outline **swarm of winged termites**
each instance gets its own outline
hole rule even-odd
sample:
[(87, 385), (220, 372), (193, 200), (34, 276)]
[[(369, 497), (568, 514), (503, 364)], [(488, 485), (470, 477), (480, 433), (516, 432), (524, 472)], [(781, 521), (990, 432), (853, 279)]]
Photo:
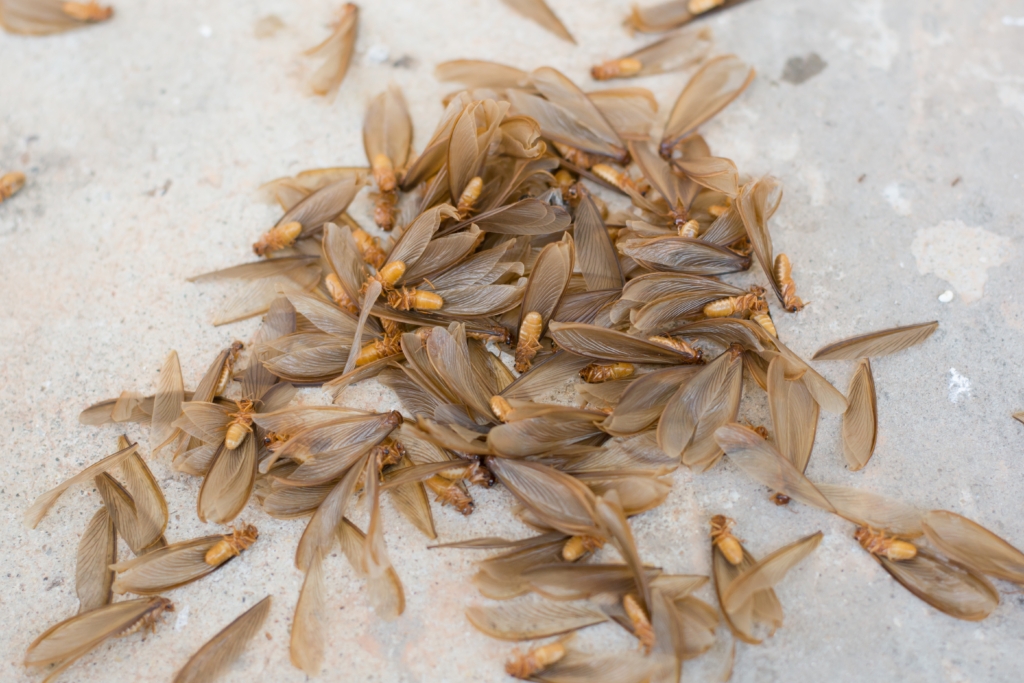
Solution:
[[(217, 324), (263, 315), (254, 339), (220, 351), (193, 390), (186, 390), (175, 352), (169, 356), (152, 397), (129, 391), (84, 410), (83, 424), (149, 423), (152, 454), (203, 480), (195, 507), (201, 520), (235, 524), (252, 500), (268, 514), (305, 526), (294, 557), (305, 578), (291, 627), (290, 660), (309, 675), (321, 673), (326, 629), (324, 557), (340, 546), (381, 619), (397, 619), (405, 609), (401, 570), (389, 561), (381, 496), (433, 541), (432, 502), (471, 515), (504, 513), (475, 507), (474, 487), (505, 486), (517, 501), (514, 514), (534, 532), (519, 540), (487, 538), (445, 543), (443, 547), (500, 551), (481, 562), (473, 582), (488, 601), (466, 611), (475, 628), (503, 640), (559, 639), (513, 652), (504, 670), (525, 680), (677, 681), (685, 661), (761, 642), (783, 624), (783, 609), (772, 587), (819, 545), (820, 531), (757, 559), (746, 550), (733, 520), (718, 514), (708, 519), (709, 575), (675, 575), (643, 562), (629, 522), (664, 502), (679, 464), (704, 472), (726, 455), (779, 503), (807, 504), (846, 518), (859, 545), (913, 594), (954, 618), (981, 620), (1000, 602), (991, 577), (1024, 585), (1024, 554), (976, 523), (949, 511), (921, 511), (871, 493), (806, 479), (820, 409), (842, 415), (842, 449), (851, 470), (868, 465), (878, 429), (870, 360), (921, 343), (938, 327), (936, 322), (876, 331), (819, 349), (813, 359), (858, 361), (845, 396), (786, 346), (772, 317), (802, 310), (791, 262), (773, 247), (768, 225), (782, 199), (781, 183), (773, 177), (749, 178), (711, 150), (697, 129), (745, 91), (755, 73), (732, 54), (708, 59), (707, 31), (669, 39), (594, 69), (602, 80), (699, 65), (660, 126), (654, 97), (640, 89), (587, 92), (550, 66), (526, 72), (510, 66), (465, 60), (440, 64), (437, 76), (469, 87), (448, 98), (444, 114), (423, 150), (413, 154), (411, 117), (400, 90), (389, 88), (370, 102), (363, 130), (365, 164), (307, 171), (266, 186), (284, 212), (276, 225), (255, 236), (255, 260), (195, 280), (236, 280), (239, 292), (218, 316)], [(242, 523), (223, 534), (172, 543), (165, 539), (168, 506), (137, 445), (122, 437), (117, 450), (38, 499), (26, 517), (34, 527), (69, 486), (91, 481), (103, 499), (79, 546), (76, 585), (82, 611), (43, 634), (29, 647), (26, 664), (64, 667), (107, 637), (154, 625), (172, 603), (160, 595), (205, 577), (259, 542), (256, 527)], [(176, 681), (207, 680), (231, 662), (267, 616), (269, 597), (228, 625), (184, 666)], [(596, 655), (575, 648), (572, 632), (610, 621), (637, 637), (634, 651)], [(341, 406), (348, 387), (377, 380), (397, 394), (403, 410), (378, 415)], [(772, 428), (742, 426), (738, 412), (744, 385), (767, 394)], [(297, 385), (322, 385), (337, 405), (293, 406)], [(768, 287), (739, 288), (722, 279), (757, 262)], [(348, 209), (364, 189), (374, 199), (373, 225)], [(574, 385), (579, 405), (544, 402), (545, 396)], [(348, 519), (360, 496), (370, 509), (365, 530)], [(692, 595), (713, 577), (716, 606)], [(117, 557), (117, 536), (123, 538), (135, 557)], [(604, 547), (613, 547), (621, 561), (607, 562)], [(138, 597), (113, 603), (114, 593)]]

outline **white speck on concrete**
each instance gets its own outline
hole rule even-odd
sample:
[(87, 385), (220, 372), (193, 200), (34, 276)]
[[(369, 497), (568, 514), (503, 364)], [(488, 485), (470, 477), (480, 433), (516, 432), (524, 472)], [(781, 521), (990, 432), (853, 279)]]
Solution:
[(368, 50), (366, 58), (369, 63), (374, 64), (382, 64), (388, 61), (390, 56), (390, 51), (388, 47), (384, 45), (375, 45)]
[(177, 617), (175, 621), (174, 628), (175, 632), (181, 631), (187, 625), (189, 616), (189, 606), (186, 605), (177, 612)]
[(201, 36), (205, 38), (210, 38), (212, 35), (212, 28), (208, 25), (204, 24), (199, 27), (198, 31)]
[(951, 290), (947, 290), (938, 296), (938, 301), (945, 303), (949, 303), (954, 299), (954, 294)]
[(940, 222), (936, 227), (918, 229), (911, 247), (921, 274), (933, 273), (949, 283), (954, 291), (958, 292), (965, 303), (970, 303), (982, 297), (988, 276), (987, 270), (1005, 262), (1012, 257), (1013, 246), (1011, 240), (981, 228), (966, 226), (961, 220)]
[(897, 627), (902, 627), (902, 623), (899, 618), (894, 616), (893, 619), (893, 624)]
[(1020, 17), (1004, 16), (1002, 19), (1002, 23), (1007, 26), (1024, 27), (1024, 17)]
[(899, 184), (894, 182), (886, 186), (883, 191), (883, 195), (893, 208), (897, 214), (904, 216), (910, 215), (912, 211), (911, 204), (909, 200), (902, 196)]
[(949, 384), (948, 397), (950, 401), (955, 404), (959, 402), (961, 396), (965, 396), (969, 398), (971, 393), (971, 387), (969, 379), (961, 374), (954, 368), (950, 368), (949, 373)]

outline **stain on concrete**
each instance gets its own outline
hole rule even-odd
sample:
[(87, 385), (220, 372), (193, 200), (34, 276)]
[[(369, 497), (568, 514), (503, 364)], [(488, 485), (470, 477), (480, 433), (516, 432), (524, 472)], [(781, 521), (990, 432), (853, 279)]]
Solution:
[(981, 299), (988, 276), (987, 269), (996, 267), (1009, 260), (1014, 252), (1012, 240), (981, 228), (967, 226), (961, 220), (944, 221), (933, 227), (918, 229), (911, 247), (920, 274), (932, 273), (946, 281), (959, 293), (965, 304)]
[(788, 59), (781, 77), (783, 80), (795, 85), (799, 85), (820, 73), (827, 67), (827, 63), (816, 53), (813, 52), (805, 57), (795, 56)]

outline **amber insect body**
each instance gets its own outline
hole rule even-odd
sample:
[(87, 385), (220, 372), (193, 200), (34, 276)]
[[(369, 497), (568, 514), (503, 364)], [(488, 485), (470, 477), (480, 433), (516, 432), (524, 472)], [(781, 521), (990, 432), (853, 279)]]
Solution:
[(534, 310), (526, 314), (520, 327), (516, 350), (515, 368), (519, 372), (524, 372), (530, 368), (530, 363), (537, 352), (541, 347), (539, 340), (540, 334), (543, 327), (543, 320), (540, 314)]
[(247, 525), (243, 528), (233, 530), (232, 534), (223, 539), (207, 551), (203, 561), (212, 566), (218, 566), (230, 559), (239, 555), (256, 541), (258, 537), (258, 530), (252, 525)]
[(94, 0), (87, 3), (71, 2), (65, 2), (61, 7), (62, 11), (69, 16), (76, 20), (89, 23), (104, 21), (110, 19), (113, 14), (113, 8), (101, 6)]
[(606, 543), (605, 539), (599, 537), (586, 535), (577, 535), (569, 538), (564, 545), (562, 549), (562, 556), (565, 561), (570, 562), (574, 562), (589, 554), (603, 547)]
[(631, 622), (635, 636), (639, 639), (641, 647), (645, 653), (650, 653), (655, 643), (655, 632), (646, 611), (640, 603), (636, 595), (632, 594), (626, 594), (623, 599), (623, 607)]
[(783, 302), (787, 311), (794, 312), (801, 310), (805, 304), (796, 294), (796, 285), (792, 277), (792, 266), (786, 254), (781, 253), (776, 256), (774, 264), (774, 272), (776, 281), (779, 285), (783, 298)]
[(22, 189), (26, 181), (25, 175), (20, 172), (10, 172), (0, 177), (0, 203), (9, 198)]
[(894, 561), (904, 561), (912, 559), (918, 555), (917, 547), (912, 543), (889, 536), (866, 527), (859, 527), (855, 533), (854, 537), (864, 549), (875, 555), (883, 556)]
[(635, 367), (632, 363), (624, 362), (606, 364), (592, 363), (581, 370), (579, 374), (584, 381), (590, 383), (600, 383), (628, 378), (633, 376), (635, 372)]
[(506, 673), (516, 678), (523, 679), (528, 679), (546, 669), (564, 658), (566, 654), (566, 647), (560, 642), (556, 642), (530, 650), (525, 653), (515, 653), (505, 666)]
[(260, 256), (265, 256), (270, 253), (276, 251), (292, 246), (302, 232), (303, 227), (302, 224), (296, 221), (292, 221), (276, 226), (264, 234), (253, 246), (253, 251)]
[(443, 298), (435, 293), (417, 289), (403, 288), (391, 291), (387, 295), (388, 304), (393, 308), (400, 310), (434, 311), (441, 309), (444, 303)]
[(225, 447), (229, 450), (234, 450), (240, 445), (246, 436), (252, 432), (253, 413), (255, 412), (255, 406), (252, 400), (242, 400), (237, 402), (238, 411), (229, 415), (234, 419), (228, 426), (224, 439)]
[(715, 515), (711, 521), (711, 536), (713, 545), (717, 546), (729, 563), (735, 566), (742, 562), (744, 555), (740, 541), (730, 532), (736, 521), (721, 515)]

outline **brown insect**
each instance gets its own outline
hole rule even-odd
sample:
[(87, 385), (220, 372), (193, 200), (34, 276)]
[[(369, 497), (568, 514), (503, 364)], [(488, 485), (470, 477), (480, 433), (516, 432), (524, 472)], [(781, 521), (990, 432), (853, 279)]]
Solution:
[(613, 186), (623, 190), (629, 190), (638, 193), (642, 193), (640, 188), (634, 180), (625, 172), (617, 169), (607, 164), (599, 163), (591, 166), (589, 170), (601, 179)]
[(378, 245), (376, 239), (357, 226), (350, 225), (353, 237), (359, 250), (360, 254), (365, 262), (379, 269), (384, 265), (386, 258), (386, 254)]
[(866, 527), (859, 527), (856, 531), (854, 537), (866, 551), (874, 555), (881, 556), (896, 562), (913, 559), (918, 553), (917, 547), (912, 543), (889, 536)]
[(713, 545), (717, 547), (732, 565), (738, 565), (743, 559), (743, 550), (738, 539), (730, 532), (736, 521), (721, 515), (715, 515), (711, 521), (711, 536)]
[(528, 680), (564, 658), (567, 652), (564, 644), (559, 641), (535, 648), (525, 653), (515, 652), (505, 665), (505, 672), (516, 678)]
[(642, 650), (646, 653), (650, 653), (655, 644), (655, 632), (647, 613), (635, 594), (629, 593), (623, 597), (622, 606), (631, 623), (634, 634), (639, 640)]
[(114, 10), (110, 7), (103, 7), (93, 0), (87, 3), (71, 2), (64, 2), (61, 7), (63, 12), (69, 16), (79, 21), (88, 23), (104, 21), (112, 17)]
[(592, 383), (599, 383), (629, 378), (633, 376), (635, 372), (635, 367), (632, 363), (621, 362), (619, 363), (605, 364), (591, 363), (580, 371), (579, 375), (585, 382)]
[(0, 176), (0, 202), (5, 201), (22, 189), (26, 181), (25, 173), (17, 172), (10, 172)]
[(236, 402), (237, 412), (227, 414), (232, 419), (227, 428), (224, 439), (225, 447), (229, 450), (233, 450), (237, 448), (245, 437), (252, 433), (252, 416), (255, 411), (255, 403), (251, 400), (244, 399)]

